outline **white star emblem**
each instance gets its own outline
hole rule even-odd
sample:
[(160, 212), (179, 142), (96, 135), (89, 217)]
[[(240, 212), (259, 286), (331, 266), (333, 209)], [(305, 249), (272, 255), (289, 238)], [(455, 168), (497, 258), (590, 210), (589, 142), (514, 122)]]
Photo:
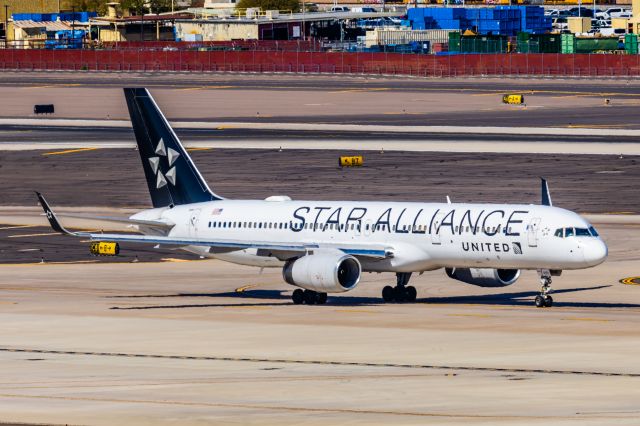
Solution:
[(171, 148), (169, 148), (168, 151), (168, 156), (169, 166), (171, 166), (173, 165), (175, 161), (180, 155), (179, 153)]
[(155, 153), (159, 155), (165, 156), (167, 155), (166, 152), (165, 145), (163, 139), (161, 138), (155, 150)]

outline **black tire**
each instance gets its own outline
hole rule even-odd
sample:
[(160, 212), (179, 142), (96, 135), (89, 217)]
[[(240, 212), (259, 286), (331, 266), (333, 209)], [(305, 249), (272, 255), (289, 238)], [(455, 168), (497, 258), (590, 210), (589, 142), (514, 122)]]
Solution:
[(326, 304), (328, 297), (327, 293), (317, 293), (317, 303), (320, 304)]
[(317, 293), (314, 291), (308, 290), (304, 290), (304, 302), (309, 305), (314, 305), (317, 301)]
[(545, 307), (552, 307), (553, 303), (553, 298), (550, 296), (546, 296), (545, 299)]
[(535, 305), (536, 307), (541, 308), (545, 307), (545, 300), (543, 296), (542, 295), (538, 295), (535, 299)]
[(405, 295), (408, 302), (415, 302), (417, 298), (417, 292), (416, 288), (412, 286), (407, 286), (409, 287), (406, 287)]
[(301, 289), (297, 289), (293, 291), (292, 296), (292, 300), (294, 304), (298, 305), (303, 303), (304, 301), (304, 291)]
[(382, 296), (383, 300), (387, 303), (392, 303), (395, 299), (394, 291), (393, 287), (389, 286), (385, 286), (382, 291)]
[(401, 303), (405, 302), (407, 298), (406, 291), (405, 287), (397, 286), (393, 289), (394, 293), (394, 298), (397, 303)]

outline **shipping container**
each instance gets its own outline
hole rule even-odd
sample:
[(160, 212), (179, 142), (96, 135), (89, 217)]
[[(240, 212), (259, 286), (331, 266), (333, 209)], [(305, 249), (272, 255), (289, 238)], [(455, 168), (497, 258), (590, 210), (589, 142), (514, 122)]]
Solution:
[(635, 34), (626, 34), (624, 43), (625, 47), (625, 51), (629, 54), (637, 54), (639, 53), (638, 46), (638, 36)]
[(407, 44), (414, 41), (418, 42), (427, 41), (431, 43), (448, 43), (449, 39), (449, 34), (452, 30), (429, 29), (429, 30), (402, 30), (377, 28), (366, 32), (365, 41), (365, 46), (370, 47), (376, 45)]

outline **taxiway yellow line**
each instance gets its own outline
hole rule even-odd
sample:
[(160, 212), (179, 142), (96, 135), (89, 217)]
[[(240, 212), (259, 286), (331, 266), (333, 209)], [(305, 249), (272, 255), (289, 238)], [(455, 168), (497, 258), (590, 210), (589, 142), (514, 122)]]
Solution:
[(210, 148), (204, 147), (202, 148), (187, 148), (187, 151), (189, 152), (200, 151), (204, 151), (211, 150), (214, 148)]
[(488, 318), (492, 317), (492, 315), (484, 314), (447, 314), (447, 316), (466, 317), (486, 318)]
[(18, 225), (14, 226), (0, 227), (0, 230), (4, 230), (19, 229), (25, 228), (38, 227), (42, 225)]
[(57, 235), (60, 233), (56, 232), (52, 232), (50, 233), (45, 233), (31, 234), (27, 234), (11, 235), (6, 238), (22, 238), (29, 237), (46, 236)]
[(72, 149), (61, 151), (57, 151), (44, 153), (41, 155), (45, 156), (60, 155), (74, 153), (97, 150), (100, 148), (91, 147), (89, 148), (84, 148)]
[(243, 293), (247, 290), (258, 287), (260, 285), (258, 284), (249, 284), (251, 285), (246, 285), (235, 289), (235, 292), (238, 293)]
[(162, 258), (160, 259), (164, 262), (177, 262), (175, 263), (182, 262), (189, 262), (193, 260), (188, 259), (170, 258)]
[(615, 320), (602, 319), (596, 318), (580, 317), (576, 317), (574, 318), (561, 318), (561, 320), (574, 321), (578, 321), (597, 322), (612, 322)]

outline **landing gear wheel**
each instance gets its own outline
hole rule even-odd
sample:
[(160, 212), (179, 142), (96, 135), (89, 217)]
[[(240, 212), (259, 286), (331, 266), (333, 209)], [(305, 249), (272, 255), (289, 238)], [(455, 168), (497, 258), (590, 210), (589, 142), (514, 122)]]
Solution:
[(328, 296), (327, 293), (317, 293), (317, 303), (320, 304), (325, 304), (327, 301)]
[(405, 293), (406, 301), (409, 302), (415, 302), (417, 297), (417, 292), (415, 288), (416, 287), (410, 286), (405, 288)]
[(314, 291), (308, 290), (304, 290), (304, 302), (308, 305), (312, 305), (316, 303), (317, 299), (317, 293)]
[(385, 286), (382, 291), (382, 296), (383, 300), (387, 303), (390, 303), (394, 301), (394, 288), (390, 286)]
[(544, 299), (544, 306), (547, 307), (552, 307), (553, 303), (553, 298), (551, 296), (547, 295)]
[(397, 303), (403, 303), (406, 299), (406, 292), (405, 287), (397, 286), (393, 289), (394, 294), (394, 298)]
[(300, 304), (302, 304), (304, 301), (304, 291), (301, 289), (297, 289), (293, 291), (292, 298), (293, 303), (297, 305)]
[(546, 303), (545, 304), (545, 299), (542, 295), (538, 295), (535, 299), (535, 306), (539, 308), (541, 308), (545, 307)]

